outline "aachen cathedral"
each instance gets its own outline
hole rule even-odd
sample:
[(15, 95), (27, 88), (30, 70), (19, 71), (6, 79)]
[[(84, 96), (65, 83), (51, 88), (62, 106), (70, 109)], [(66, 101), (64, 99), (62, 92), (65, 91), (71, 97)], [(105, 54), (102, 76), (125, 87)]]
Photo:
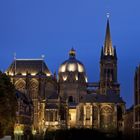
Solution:
[[(100, 71), (100, 78), (98, 82), (88, 82), (88, 78), (86, 73), (86, 69), (83, 63), (77, 59), (75, 49), (73, 48), (69, 51), (69, 55), (67, 60), (62, 63), (59, 68), (58, 75), (52, 73), (47, 66), (43, 58), (39, 59), (17, 59), (15, 58), (9, 67), (6, 71), (6, 74), (10, 76), (12, 82), (15, 86), (18, 93), (18, 96), (22, 96), (19, 101), (20, 111), (17, 115), (17, 118), (15, 126), (15, 133), (20, 132), (31, 129), (35, 132), (42, 132), (42, 131), (59, 129), (68, 128), (93, 128), (109, 132), (117, 130), (122, 132), (124, 128), (124, 122), (123, 115), (125, 112), (125, 103), (120, 94), (120, 85), (117, 79), (117, 52), (115, 47), (113, 47), (110, 30), (109, 17), (107, 21), (106, 31), (104, 45), (101, 49), (100, 60), (99, 59)], [(29, 112), (31, 116), (29, 121)]]

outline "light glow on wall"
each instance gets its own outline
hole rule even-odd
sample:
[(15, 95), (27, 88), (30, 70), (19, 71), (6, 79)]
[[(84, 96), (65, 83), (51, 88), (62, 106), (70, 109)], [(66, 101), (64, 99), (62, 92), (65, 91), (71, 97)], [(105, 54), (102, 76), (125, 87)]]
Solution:
[(37, 74), (35, 73), (31, 73), (32, 76), (35, 76)]
[(63, 80), (66, 81), (67, 80), (67, 76), (63, 76)]
[(70, 121), (70, 126), (75, 126), (76, 122), (76, 109), (69, 109), (69, 113), (70, 119), (69, 117)]
[(76, 80), (78, 80), (78, 76), (75, 76)]
[(60, 69), (60, 72), (65, 72), (66, 66), (64, 65), (62, 65)]
[(19, 124), (16, 124), (14, 128), (14, 134), (17, 135), (23, 135), (24, 126)]
[(33, 135), (36, 135), (37, 131), (33, 129), (32, 132)]
[(78, 72), (83, 72), (84, 70), (82, 65), (78, 64)]
[(15, 74), (11, 72), (8, 74), (12, 76)]
[(26, 76), (26, 73), (22, 73), (23, 76)]
[(51, 74), (49, 73), (47, 73), (47, 76), (51, 76)]
[[(114, 50), (112, 46), (112, 44), (108, 44), (110, 45), (107, 47), (105, 47), (105, 55), (115, 56), (114, 55)], [(110, 41), (110, 43), (111, 43), (111, 42)]]
[(85, 77), (85, 81), (88, 82), (87, 77)]
[(68, 71), (70, 71), (74, 72), (76, 69), (76, 65), (74, 64), (69, 64), (68, 67)]

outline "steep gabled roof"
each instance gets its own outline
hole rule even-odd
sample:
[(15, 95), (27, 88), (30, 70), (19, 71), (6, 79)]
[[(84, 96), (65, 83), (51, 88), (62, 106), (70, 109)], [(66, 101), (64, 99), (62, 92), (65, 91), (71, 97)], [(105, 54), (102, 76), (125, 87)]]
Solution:
[(21, 73), (19, 74), (26, 73), (34, 73), (36, 74), (40, 72), (44, 72), (46, 74), (51, 75), (51, 73), (43, 59), (17, 59), (15, 60), (14, 60), (7, 70), (6, 72), (9, 73), (13, 73), (15, 72), (16, 74)]

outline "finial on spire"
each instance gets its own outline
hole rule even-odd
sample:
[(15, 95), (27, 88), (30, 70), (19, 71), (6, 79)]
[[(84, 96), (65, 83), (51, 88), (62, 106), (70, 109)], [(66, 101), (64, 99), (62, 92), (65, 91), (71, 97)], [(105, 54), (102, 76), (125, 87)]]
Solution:
[(16, 60), (16, 53), (14, 53), (14, 60)]
[(45, 56), (43, 53), (41, 56), (41, 57), (44, 61)]
[(108, 20), (110, 17), (110, 13), (108, 11), (106, 15), (107, 17)]

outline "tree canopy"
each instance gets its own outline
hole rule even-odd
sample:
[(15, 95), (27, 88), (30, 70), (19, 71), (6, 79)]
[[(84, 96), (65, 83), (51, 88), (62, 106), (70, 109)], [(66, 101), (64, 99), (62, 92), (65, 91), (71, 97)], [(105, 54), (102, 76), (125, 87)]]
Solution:
[(15, 88), (10, 79), (10, 77), (9, 77), (4, 73), (0, 72), (0, 137), (4, 136), (2, 135), (10, 134), (10, 136), (13, 131), (14, 125), (16, 118), (17, 101), (16, 99)]

